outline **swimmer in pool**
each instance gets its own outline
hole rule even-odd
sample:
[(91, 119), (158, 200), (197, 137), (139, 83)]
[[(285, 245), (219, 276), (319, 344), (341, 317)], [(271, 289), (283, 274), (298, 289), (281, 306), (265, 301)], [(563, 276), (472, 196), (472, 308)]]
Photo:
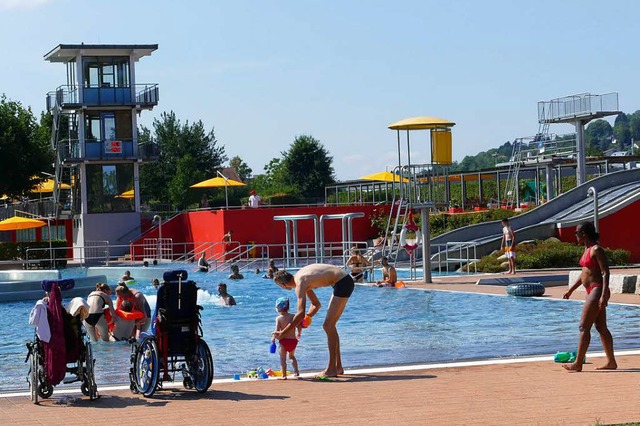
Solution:
[(347, 261), (346, 266), (350, 268), (350, 273), (354, 281), (359, 283), (363, 281), (365, 273), (365, 268), (371, 265), (369, 261), (361, 255), (359, 250), (356, 246), (351, 249), (351, 255)]
[(275, 273), (274, 282), (282, 288), (288, 290), (295, 289), (297, 297), (297, 311), (291, 322), (279, 332), (275, 332), (274, 336), (279, 339), (300, 324), (305, 316), (306, 304), (308, 298), (311, 305), (306, 315), (312, 317), (316, 315), (321, 306), (320, 302), (313, 289), (323, 287), (333, 287), (333, 293), (330, 299), (323, 327), (327, 335), (327, 340), (329, 355), (328, 366), (315, 378), (335, 377), (345, 373), (341, 361), (339, 334), (336, 326), (354, 289), (354, 279), (342, 269), (336, 266), (327, 264), (311, 264), (302, 268), (294, 275), (283, 269)]

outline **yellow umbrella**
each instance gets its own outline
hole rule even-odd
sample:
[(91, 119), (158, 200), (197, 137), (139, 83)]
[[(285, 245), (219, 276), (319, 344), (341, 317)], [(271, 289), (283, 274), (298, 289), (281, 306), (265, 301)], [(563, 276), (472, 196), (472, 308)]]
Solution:
[(211, 188), (231, 186), (247, 186), (244, 183), (236, 181), (232, 179), (227, 179), (220, 177), (215, 177), (195, 184), (190, 186), (192, 188)]
[[(400, 182), (400, 176), (392, 172), (384, 171), (385, 172), (380, 172), (360, 177), (360, 179), (365, 180), (377, 181), (388, 182), (396, 182), (396, 183)], [(409, 179), (405, 178), (401, 178), (403, 183), (408, 183)]]
[(190, 186), (192, 188), (208, 188), (225, 187), (225, 196), (226, 206), (228, 209), (228, 186), (246, 186), (246, 184), (230, 179), (223, 177), (219, 176), (195, 184)]
[(21, 217), (15, 216), (0, 222), (0, 231), (4, 231), (19, 230), (37, 228), (44, 226), (46, 222), (39, 220)]
[(126, 191), (121, 194), (117, 195), (115, 198), (133, 199), (135, 196), (134, 188), (130, 190)]
[(56, 185), (60, 189), (71, 189), (70, 185), (60, 182), (56, 183), (53, 179), (49, 179), (42, 182), (33, 187), (30, 192), (33, 193), (46, 193), (53, 192)]

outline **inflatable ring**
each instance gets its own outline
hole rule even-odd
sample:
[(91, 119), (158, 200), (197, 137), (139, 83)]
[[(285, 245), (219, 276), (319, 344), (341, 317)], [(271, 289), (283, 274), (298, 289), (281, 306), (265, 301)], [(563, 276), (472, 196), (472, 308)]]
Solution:
[(414, 244), (408, 244), (406, 240), (406, 236), (408, 228), (404, 226), (400, 233), (399, 242), (400, 246), (404, 248), (409, 251), (412, 251), (416, 249), (421, 245), (422, 241), (422, 232), (418, 229), (414, 230), (415, 234), (415, 240)]
[(523, 283), (519, 283), (511, 284), (506, 287), (506, 293), (511, 296), (530, 297), (535, 297), (542, 296), (545, 292), (545, 286), (541, 283), (529, 283), (525, 282)]

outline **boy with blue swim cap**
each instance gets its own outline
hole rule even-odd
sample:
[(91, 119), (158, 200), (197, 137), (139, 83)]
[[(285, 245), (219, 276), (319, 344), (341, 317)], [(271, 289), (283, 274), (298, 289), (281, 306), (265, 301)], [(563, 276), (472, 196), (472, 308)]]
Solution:
[[(300, 323), (297, 327), (289, 327), (294, 317), (289, 311), (290, 303), (288, 297), (281, 297), (276, 300), (275, 308), (279, 315), (276, 319), (276, 325), (270, 342), (275, 343), (277, 332), (280, 345), (279, 353), (280, 357), (282, 376), (282, 380), (287, 380), (286, 359), (288, 353), (294, 369), (294, 376), (299, 378), (299, 372), (297, 360), (295, 356), (295, 352), (301, 333), (301, 327)], [(281, 331), (288, 327), (286, 332)]]

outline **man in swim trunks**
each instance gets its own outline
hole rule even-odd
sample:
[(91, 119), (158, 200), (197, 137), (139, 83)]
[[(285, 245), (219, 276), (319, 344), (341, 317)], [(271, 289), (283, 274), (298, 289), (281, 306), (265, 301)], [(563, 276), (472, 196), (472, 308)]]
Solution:
[(307, 313), (311, 318), (318, 312), (321, 306), (317, 296), (313, 290), (322, 287), (333, 287), (333, 294), (329, 302), (323, 327), (327, 335), (329, 358), (328, 364), (324, 371), (319, 374), (316, 378), (335, 377), (344, 373), (341, 359), (339, 337), (336, 325), (345, 308), (349, 298), (353, 291), (354, 285), (352, 277), (341, 268), (327, 264), (312, 264), (302, 268), (294, 275), (283, 269), (275, 273), (274, 282), (282, 288), (288, 290), (294, 289), (298, 298), (297, 307), (297, 312), (290, 324), (280, 331), (275, 333), (275, 337), (279, 339), (288, 332), (299, 325), (305, 317), (307, 297), (312, 304)]
[(577, 242), (585, 246), (585, 250), (580, 260), (582, 268), (581, 274), (578, 279), (562, 297), (568, 300), (574, 290), (581, 285), (585, 287), (587, 294), (580, 321), (580, 336), (576, 361), (570, 365), (562, 365), (566, 370), (577, 372), (582, 371), (583, 362), (589, 345), (591, 336), (590, 331), (594, 322), (599, 333), (607, 360), (606, 364), (596, 369), (612, 370), (617, 368), (613, 347), (613, 339), (606, 322), (606, 307), (610, 297), (609, 280), (610, 276), (608, 262), (604, 250), (598, 244), (599, 236), (592, 222), (582, 222), (576, 229)]

